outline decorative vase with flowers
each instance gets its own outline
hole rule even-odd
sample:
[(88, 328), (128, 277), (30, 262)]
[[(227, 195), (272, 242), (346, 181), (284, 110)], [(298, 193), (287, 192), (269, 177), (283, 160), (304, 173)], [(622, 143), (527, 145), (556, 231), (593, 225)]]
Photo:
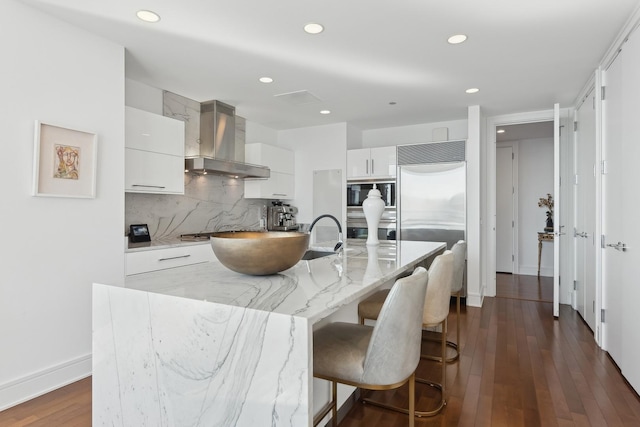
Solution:
[(539, 207), (546, 207), (547, 209), (546, 215), (547, 217), (546, 221), (546, 225), (543, 231), (550, 232), (554, 230), (553, 217), (553, 213), (554, 203), (553, 196), (547, 192), (547, 198), (540, 198), (538, 204)]

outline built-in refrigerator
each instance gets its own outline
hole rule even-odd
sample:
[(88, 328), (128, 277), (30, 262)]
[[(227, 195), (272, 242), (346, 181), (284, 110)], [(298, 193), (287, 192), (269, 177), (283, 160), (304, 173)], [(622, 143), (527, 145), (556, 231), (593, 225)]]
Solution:
[(466, 240), (466, 178), (465, 141), (449, 141), (441, 143), (419, 144), (398, 146), (397, 203), (397, 222), (399, 239), (406, 240), (433, 241), (446, 242), (448, 250), (459, 240)]

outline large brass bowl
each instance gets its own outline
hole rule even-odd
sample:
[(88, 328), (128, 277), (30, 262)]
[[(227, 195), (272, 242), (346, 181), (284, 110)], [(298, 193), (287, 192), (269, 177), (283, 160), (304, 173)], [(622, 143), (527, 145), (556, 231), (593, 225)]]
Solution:
[(267, 275), (274, 274), (292, 267), (302, 258), (309, 245), (309, 233), (295, 232), (246, 232), (226, 232), (214, 233), (211, 237), (211, 245), (216, 256), (223, 265), (236, 272), (252, 275)]

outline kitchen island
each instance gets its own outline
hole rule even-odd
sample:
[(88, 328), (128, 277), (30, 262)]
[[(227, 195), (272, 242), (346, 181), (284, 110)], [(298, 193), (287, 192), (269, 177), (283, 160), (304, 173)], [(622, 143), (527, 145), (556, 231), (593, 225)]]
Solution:
[(400, 241), (395, 244), (368, 247), (359, 242), (348, 242), (343, 253), (300, 262), (290, 269), (272, 276), (247, 276), (229, 270), (216, 261), (130, 276), (121, 284), (93, 284), (93, 425), (140, 426), (309, 426), (313, 417), (312, 356), (312, 332), (315, 327), (341, 309), (366, 297), (381, 287), (386, 286), (444, 250), (445, 243)]

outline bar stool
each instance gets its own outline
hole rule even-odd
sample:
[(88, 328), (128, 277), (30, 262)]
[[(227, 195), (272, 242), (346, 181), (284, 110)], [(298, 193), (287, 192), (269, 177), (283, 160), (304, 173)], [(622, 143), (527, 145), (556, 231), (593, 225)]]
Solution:
[(375, 326), (337, 322), (324, 326), (313, 333), (313, 376), (333, 382), (331, 400), (314, 419), (314, 427), (331, 411), (332, 415), (332, 425), (337, 427), (337, 382), (372, 390), (385, 390), (397, 388), (409, 382), (409, 426), (414, 427), (415, 391), (415, 371), (420, 359), (421, 329), (423, 306), (429, 274), (425, 268), (417, 267), (412, 275), (396, 281), (380, 311), (379, 319)]
[[(441, 360), (446, 360), (446, 341), (447, 319), (449, 308), (453, 270), (454, 254), (448, 250), (436, 257), (429, 269), (429, 284), (423, 305), (422, 328), (442, 326), (441, 344)], [(380, 301), (388, 298), (387, 291), (382, 290), (363, 301), (358, 305), (358, 314), (362, 325), (365, 319), (378, 320), (380, 311)], [(446, 404), (446, 363), (441, 363), (442, 367), (441, 376), (442, 384), (426, 379), (415, 378), (417, 382), (426, 384), (439, 390), (441, 395), (440, 401), (435, 409), (423, 411), (413, 410), (416, 416), (432, 416), (438, 414)], [(362, 401), (404, 413), (409, 413), (407, 409), (379, 402), (365, 397)]]
[[(451, 296), (456, 297), (456, 342), (446, 340), (446, 345), (454, 349), (454, 355), (450, 357), (446, 358), (446, 362), (450, 363), (457, 360), (460, 354), (460, 302), (462, 290), (464, 282), (464, 278), (466, 258), (466, 243), (464, 240), (460, 240), (452, 247), (451, 251), (453, 252), (454, 258)], [(423, 355), (423, 358), (431, 360), (440, 361), (442, 357), (431, 355)]]

